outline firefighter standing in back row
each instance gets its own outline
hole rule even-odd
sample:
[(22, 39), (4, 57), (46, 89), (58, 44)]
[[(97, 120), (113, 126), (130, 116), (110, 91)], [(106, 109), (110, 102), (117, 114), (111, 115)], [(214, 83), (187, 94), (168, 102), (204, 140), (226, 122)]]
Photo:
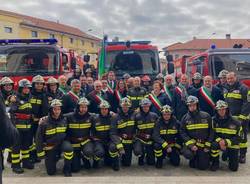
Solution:
[[(12, 168), (13, 172), (19, 174), (24, 172), (23, 168), (28, 169), (33, 169), (34, 167), (33, 163), (31, 163), (30, 158), (30, 147), (32, 144), (31, 118), (32, 112), (32, 107), (30, 103), (30, 99), (31, 95), (30, 96), (31, 83), (27, 79), (23, 79), (18, 82), (18, 91), (16, 101), (11, 103), (10, 106), (10, 113), (11, 119), (13, 123), (17, 129), (19, 133), (19, 139), (17, 143), (12, 147), (12, 155), (11, 153), (12, 161)], [(21, 165), (22, 162), (22, 167)]]
[(67, 134), (67, 138), (71, 143), (71, 144), (74, 149), (74, 155), (72, 163), (72, 171), (74, 172), (78, 172), (81, 168), (81, 160), (83, 160), (84, 167), (88, 170), (91, 166), (90, 163), (90, 159), (92, 159), (94, 150), (94, 148), (93, 144), (91, 140), (91, 129), (93, 125), (93, 121), (94, 115), (89, 113), (88, 110), (89, 101), (84, 97), (79, 99), (78, 105), (76, 107), (74, 112), (67, 114), (68, 127)]
[(136, 114), (135, 119), (136, 133), (134, 143), (134, 154), (139, 157), (138, 161), (138, 165), (142, 166), (143, 164), (144, 166), (144, 160), (146, 156), (146, 163), (149, 165), (154, 165), (155, 163), (154, 151), (153, 146), (153, 141), (152, 136), (155, 123), (158, 117), (158, 115), (152, 112), (150, 112), (151, 101), (149, 99), (145, 98), (141, 100), (140, 105), (141, 106), (140, 110), (141, 111)]
[(39, 125), (36, 136), (37, 153), (39, 158), (45, 157), (45, 162), (46, 170), (48, 175), (54, 175), (56, 172), (56, 164), (58, 160), (58, 155), (63, 152), (64, 154), (64, 166), (63, 171), (65, 176), (67, 177), (71, 176), (71, 164), (73, 157), (73, 149), (70, 142), (66, 141), (67, 121), (65, 117), (63, 117), (61, 109), (62, 105), (61, 100), (55, 99), (51, 102), (48, 116), (45, 117), (40, 120)]
[(166, 156), (170, 158), (170, 163), (174, 166), (179, 166), (180, 162), (180, 155), (181, 143), (179, 131), (180, 129), (180, 124), (178, 120), (172, 115), (172, 110), (170, 106), (166, 105), (162, 107), (161, 112), (162, 114), (160, 118), (158, 119), (154, 128), (153, 136), (155, 157), (157, 158), (156, 164), (156, 168), (162, 168), (163, 164), (163, 160)]
[(47, 95), (46, 93), (48, 100), (49, 105), (53, 99), (60, 99), (60, 100), (62, 99), (64, 95), (62, 91), (60, 90), (59, 89), (59, 84), (58, 80), (53, 77), (50, 77), (47, 82)]
[(228, 103), (230, 112), (232, 116), (236, 118), (240, 121), (242, 126), (243, 132), (242, 140), (240, 144), (240, 151), (239, 162), (242, 163), (246, 163), (247, 141), (248, 125), (249, 121), (250, 107), (250, 92), (247, 86), (246, 86), (238, 81), (237, 78), (236, 74), (233, 72), (229, 72), (227, 75), (227, 83), (226, 90), (227, 90), (224, 94), (225, 101)]
[(223, 152), (222, 159), (223, 161), (228, 160), (228, 166), (231, 171), (236, 171), (238, 170), (239, 162), (239, 145), (242, 131), (242, 128), (239, 121), (238, 121), (232, 117), (229, 111), (228, 105), (225, 101), (219, 100), (216, 104), (216, 112), (214, 117), (213, 118), (213, 126), (215, 134), (215, 137), (213, 142), (211, 146), (211, 152), (212, 164), (210, 168), (213, 172), (220, 168), (219, 167), (219, 160), (221, 150)]
[[(43, 77), (39, 75), (35, 76), (34, 76), (32, 80), (32, 86), (31, 97), (30, 102), (32, 106), (32, 129), (33, 137), (35, 137), (38, 125), (40, 118), (47, 115), (48, 111), (48, 102), (44, 88), (45, 85), (45, 81)], [(37, 157), (35, 144), (33, 144), (31, 148), (31, 158), (32, 162), (40, 162), (40, 161)]]
[(188, 113), (182, 118), (181, 125), (180, 134), (184, 142), (183, 153), (184, 157), (190, 160), (188, 165), (192, 168), (196, 168), (201, 170), (205, 170), (209, 168), (210, 157), (210, 153), (211, 142), (213, 141), (214, 135), (212, 124), (211, 116), (207, 113), (199, 110), (199, 102), (197, 97), (193, 96), (189, 96), (187, 99)]

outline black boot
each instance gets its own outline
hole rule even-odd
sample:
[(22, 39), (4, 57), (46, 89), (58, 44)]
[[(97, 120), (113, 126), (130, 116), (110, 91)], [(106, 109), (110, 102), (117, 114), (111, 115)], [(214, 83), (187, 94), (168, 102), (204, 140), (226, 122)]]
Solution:
[(92, 167), (96, 169), (99, 168), (99, 161), (95, 160), (94, 159)]
[(83, 158), (84, 168), (86, 169), (90, 169), (91, 167), (90, 161), (85, 158)]
[(71, 168), (70, 164), (65, 164), (64, 167), (63, 172), (65, 177), (71, 177), (72, 176), (71, 172)]
[(120, 169), (119, 158), (117, 157), (118, 158), (113, 158), (112, 169), (115, 171), (119, 171)]
[(222, 161), (227, 161), (228, 160), (228, 156), (227, 152), (223, 152), (222, 155)]
[(144, 164), (144, 156), (140, 156), (138, 159), (138, 164), (139, 166), (143, 166)]
[(34, 164), (29, 160), (23, 160), (22, 168), (29, 169), (34, 169)]
[(157, 158), (156, 165), (155, 164), (156, 168), (158, 168), (159, 169), (163, 167), (163, 159), (161, 158)]
[(210, 170), (213, 171), (217, 171), (219, 168), (219, 161), (217, 160), (215, 161), (213, 161), (211, 167), (210, 165)]
[(240, 154), (239, 159), (239, 163), (244, 164), (246, 163), (246, 154)]
[(21, 174), (24, 173), (23, 167), (22, 169), (20, 166), (14, 166), (12, 169), (13, 172), (17, 174)]
[(36, 150), (34, 150), (30, 152), (30, 160), (33, 164), (38, 163), (42, 162), (41, 161), (37, 156), (37, 154)]
[(189, 167), (192, 168), (196, 168), (196, 163), (194, 159), (191, 159), (189, 162)]

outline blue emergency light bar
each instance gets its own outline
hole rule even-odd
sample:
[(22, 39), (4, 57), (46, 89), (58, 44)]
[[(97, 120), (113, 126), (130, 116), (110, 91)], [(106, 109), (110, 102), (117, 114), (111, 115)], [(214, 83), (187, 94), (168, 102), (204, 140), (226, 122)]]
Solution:
[(128, 43), (129, 42), (130, 45), (134, 44), (147, 45), (151, 43), (151, 41), (118, 41), (120, 42), (107, 42), (107, 45), (112, 45), (110, 46), (115, 45), (127, 45)]
[(0, 40), (0, 44), (6, 44), (4, 45), (11, 44), (25, 44), (23, 43), (30, 44), (56, 44), (58, 41), (55, 39), (8, 39), (4, 40)]

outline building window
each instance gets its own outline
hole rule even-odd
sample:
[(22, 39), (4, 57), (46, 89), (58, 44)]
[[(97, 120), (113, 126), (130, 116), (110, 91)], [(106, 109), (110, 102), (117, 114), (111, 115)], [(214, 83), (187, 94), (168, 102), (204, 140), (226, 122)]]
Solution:
[(54, 34), (50, 34), (49, 36), (52, 40), (53, 38), (54, 40), (55, 36)]
[(81, 44), (84, 45), (85, 44), (83, 40), (81, 40)]
[(11, 27), (6, 27), (4, 29), (6, 34), (7, 33), (12, 33), (12, 31), (13, 31)]
[(37, 31), (31, 31), (31, 36), (35, 38), (36, 37), (38, 37), (38, 35)]
[(74, 43), (74, 39), (72, 38), (70, 38), (70, 43), (73, 44)]
[(92, 42), (91, 42), (91, 47), (95, 48), (94, 47), (94, 43)]

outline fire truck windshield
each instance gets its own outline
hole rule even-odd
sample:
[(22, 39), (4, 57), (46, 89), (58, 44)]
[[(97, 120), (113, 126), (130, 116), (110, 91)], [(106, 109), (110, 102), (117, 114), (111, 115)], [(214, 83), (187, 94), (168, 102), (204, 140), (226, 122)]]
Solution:
[(250, 53), (239, 53), (235, 54), (220, 54), (212, 55), (211, 58), (213, 64), (213, 68), (215, 72), (215, 75), (218, 76), (219, 72), (224, 69), (229, 70), (227, 71), (232, 71), (236, 73), (239, 79), (242, 79), (249, 78), (250, 68)]
[(0, 50), (0, 75), (5, 76), (10, 76), (31, 75), (38, 75), (36, 74), (44, 75), (55, 74), (58, 70), (59, 72), (59, 54), (56, 50), (48, 48), (41, 48), (43, 47), (35, 48), (27, 48), (23, 47), (25, 48), (19, 48), (17, 49), (13, 48), (5, 50)]
[(125, 51), (111, 51), (107, 52), (106, 59), (105, 67), (106, 71), (112, 70), (116, 72), (116, 74), (121, 75), (125, 73), (128, 73), (132, 75), (152, 74), (156, 74), (159, 73), (159, 62), (158, 53), (157, 51), (149, 50), (129, 50)]

